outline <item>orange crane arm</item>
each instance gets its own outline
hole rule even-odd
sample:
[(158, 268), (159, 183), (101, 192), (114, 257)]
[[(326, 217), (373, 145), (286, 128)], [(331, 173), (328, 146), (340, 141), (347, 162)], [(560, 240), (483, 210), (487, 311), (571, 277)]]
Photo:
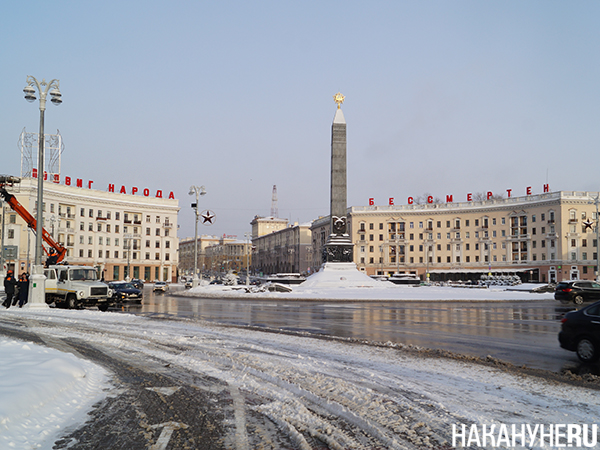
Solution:
[[(7, 192), (4, 188), (0, 186), (0, 194), (16, 213), (18, 213), (26, 222), (29, 227), (35, 231), (37, 226), (37, 221), (17, 200), (15, 196)], [(45, 228), (42, 228), (42, 238), (48, 245), (56, 250), (58, 256), (57, 261), (58, 262), (62, 261), (66, 255), (67, 249), (54, 240), (51, 235)], [(48, 252), (44, 247), (44, 251), (48, 254)]]

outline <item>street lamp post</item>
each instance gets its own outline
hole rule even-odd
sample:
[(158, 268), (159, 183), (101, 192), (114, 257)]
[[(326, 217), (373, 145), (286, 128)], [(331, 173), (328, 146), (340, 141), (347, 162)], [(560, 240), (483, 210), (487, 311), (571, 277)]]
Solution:
[(596, 208), (596, 226), (595, 224), (596, 230), (596, 268), (595, 275), (596, 281), (600, 281), (600, 261), (599, 244), (600, 246), (599, 237), (599, 219), (600, 219), (599, 215), (600, 193), (594, 200), (589, 202), (590, 204), (594, 204)]
[(197, 287), (199, 283), (198, 272), (198, 231), (199, 209), (198, 210), (199, 197), (205, 195), (206, 191), (204, 186), (197, 187), (199, 186), (192, 185), (189, 191), (189, 195), (196, 195), (196, 202), (191, 205), (195, 212), (195, 228), (194, 251), (194, 273), (192, 281), (192, 288)]
[(245, 236), (247, 241), (246, 252), (246, 286), (249, 286), (249, 267), (250, 247), (250, 241), (251, 233), (249, 232), (245, 232), (244, 236)]
[(131, 245), (131, 241), (133, 237), (133, 235), (129, 233), (125, 233), (124, 236), (125, 249), (127, 250), (127, 275), (124, 279), (129, 282), (131, 280), (130, 267)]
[(43, 231), (43, 188), (44, 166), (44, 115), (46, 107), (46, 100), (49, 92), (51, 96), (51, 102), (56, 105), (62, 104), (62, 95), (59, 89), (59, 80), (54, 79), (47, 83), (44, 78), (40, 83), (34, 76), (27, 76), (27, 85), (23, 90), (27, 101), (32, 102), (36, 100), (36, 87), (39, 94), (40, 124), (38, 138), (38, 155), (37, 176), (38, 180), (37, 187), (36, 243), (35, 252), (35, 259), (31, 281), (31, 288), (29, 291), (29, 296), (28, 307), (48, 307), (45, 301), (45, 277), (43, 273), (43, 265), (42, 261), (43, 249), (42, 241)]

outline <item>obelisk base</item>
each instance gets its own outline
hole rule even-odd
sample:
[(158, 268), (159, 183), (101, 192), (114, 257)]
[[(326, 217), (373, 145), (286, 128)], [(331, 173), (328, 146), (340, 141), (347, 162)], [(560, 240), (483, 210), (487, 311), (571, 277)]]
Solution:
[(346, 263), (353, 262), (353, 245), (348, 235), (344, 234), (345, 235), (330, 235), (325, 247), (323, 260), (328, 263), (331, 262), (339, 262)]

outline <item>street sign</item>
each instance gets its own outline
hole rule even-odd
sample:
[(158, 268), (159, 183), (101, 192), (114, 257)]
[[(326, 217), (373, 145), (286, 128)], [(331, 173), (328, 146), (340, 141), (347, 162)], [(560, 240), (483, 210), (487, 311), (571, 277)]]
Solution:
[(15, 260), (17, 259), (18, 251), (18, 246), (12, 245), (6, 245), (2, 247), (3, 259), (6, 260)]

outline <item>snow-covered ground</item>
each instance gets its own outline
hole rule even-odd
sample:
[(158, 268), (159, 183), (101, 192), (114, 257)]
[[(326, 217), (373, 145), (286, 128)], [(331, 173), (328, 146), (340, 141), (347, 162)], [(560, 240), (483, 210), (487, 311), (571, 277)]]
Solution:
[(272, 299), (324, 300), (392, 301), (396, 300), (409, 301), (480, 301), (545, 300), (554, 298), (553, 292), (547, 293), (529, 292), (540, 284), (526, 284), (515, 286), (492, 286), (488, 288), (461, 286), (423, 286), (397, 285), (387, 281), (377, 281), (357, 270), (355, 263), (329, 263), (322, 266), (321, 270), (308, 277), (306, 281), (298, 285), (291, 285), (292, 292), (252, 292), (253, 289), (241, 285), (235, 286), (211, 285), (205, 280), (198, 286), (177, 295), (217, 298), (249, 298)]
[(23, 449), (50, 448), (58, 435), (68, 427), (84, 422), (91, 405), (104, 396), (109, 378), (108, 373), (99, 366), (70, 354), (27, 342), (0, 337), (0, 449)]
[[(221, 380), (236, 397), (252, 396), (254, 403), (237, 402), (235, 419), (228, 423), (235, 449), (258, 448), (256, 435), (245, 429), (257, 413), (275, 423), (299, 449), (310, 449), (306, 436), (322, 440), (332, 449), (404, 449), (449, 448), (453, 424), (596, 424), (600, 422), (600, 398), (596, 390), (573, 386), (458, 360), (428, 357), (398, 349), (248, 330), (186, 320), (163, 321), (138, 316), (90, 311), (1, 309), (0, 324), (26, 324), (28, 332), (54, 340), (77, 339), (94, 347), (141, 361), (155, 361)], [(50, 441), (72, 422), (64, 413), (78, 406), (77, 416), (97, 398), (103, 381), (109, 385), (104, 372), (88, 362), (32, 344), (3, 339), (0, 343), (1, 372), (0, 387), (0, 449), (51, 448)], [(43, 405), (43, 414), (35, 412), (37, 405)], [(542, 448), (534, 444), (526, 448)]]

